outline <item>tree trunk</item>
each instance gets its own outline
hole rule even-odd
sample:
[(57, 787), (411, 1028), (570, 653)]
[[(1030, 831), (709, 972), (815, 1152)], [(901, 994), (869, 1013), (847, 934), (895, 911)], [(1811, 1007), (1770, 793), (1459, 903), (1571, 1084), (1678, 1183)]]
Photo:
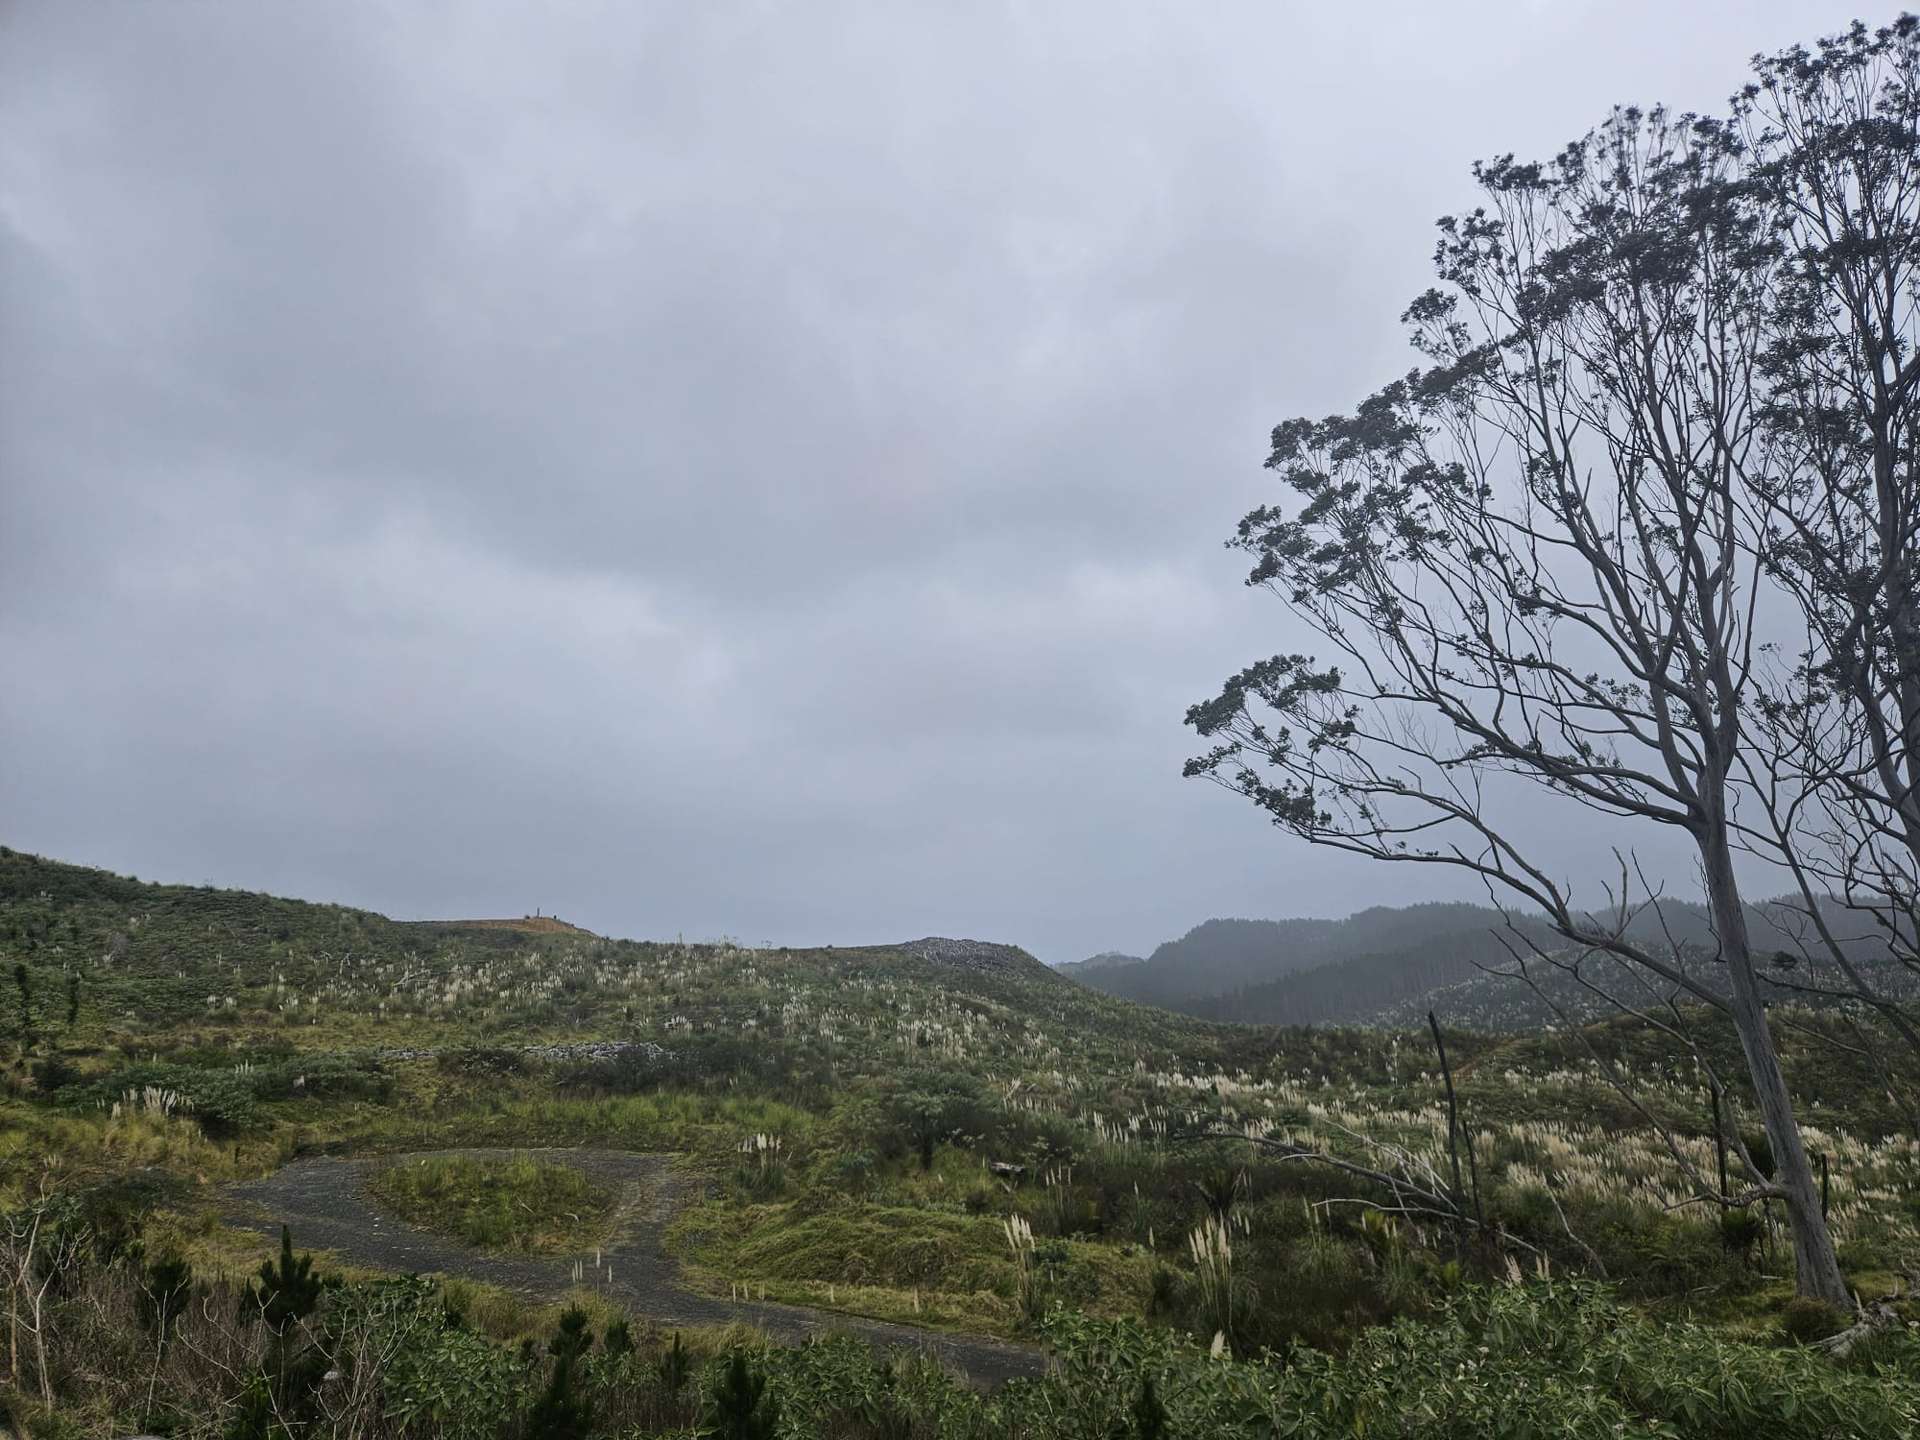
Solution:
[(1745, 917), (1723, 823), (1711, 824), (1699, 840), (1715, 929), (1732, 991), (1731, 1014), (1740, 1038), (1756, 1100), (1775, 1159), (1774, 1181), (1783, 1191), (1794, 1250), (1797, 1294), (1851, 1308), (1852, 1298), (1841, 1273), (1828, 1224), (1822, 1214), (1818, 1190), (1765, 1013), (1753, 965)]

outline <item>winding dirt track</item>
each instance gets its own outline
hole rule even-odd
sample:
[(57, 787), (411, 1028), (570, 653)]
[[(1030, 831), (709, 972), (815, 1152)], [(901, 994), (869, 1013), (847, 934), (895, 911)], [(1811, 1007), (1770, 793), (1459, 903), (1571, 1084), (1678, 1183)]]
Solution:
[[(688, 1199), (688, 1182), (674, 1174), (667, 1155), (583, 1149), (498, 1150), (463, 1149), (361, 1158), (313, 1157), (296, 1160), (269, 1177), (231, 1187), (229, 1222), (277, 1238), (282, 1223), (289, 1225), (298, 1248), (330, 1251), (348, 1263), (391, 1272), (465, 1276), (536, 1299), (550, 1299), (572, 1288), (575, 1263), (584, 1265), (584, 1281), (640, 1316), (665, 1327), (719, 1325), (737, 1321), (759, 1327), (785, 1343), (797, 1343), (816, 1335), (847, 1333), (880, 1345), (927, 1351), (980, 1386), (1044, 1372), (1047, 1359), (1039, 1349), (978, 1337), (958, 1336), (803, 1307), (765, 1302), (734, 1302), (692, 1292), (681, 1283), (678, 1264), (665, 1249), (665, 1229)], [(621, 1191), (615, 1228), (596, 1269), (593, 1256), (516, 1256), (482, 1252), (406, 1223), (379, 1208), (363, 1183), (372, 1168), (424, 1158), (429, 1154), (488, 1158), (527, 1154), (571, 1166)]]

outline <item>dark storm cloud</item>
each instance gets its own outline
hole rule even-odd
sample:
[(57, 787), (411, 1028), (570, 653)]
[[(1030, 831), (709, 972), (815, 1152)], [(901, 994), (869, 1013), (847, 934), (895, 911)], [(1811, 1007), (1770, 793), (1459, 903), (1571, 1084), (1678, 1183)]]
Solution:
[(613, 932), (856, 941), (940, 931), (1017, 939), (1052, 959), (1159, 940), (1212, 913), (1327, 913), (1409, 893), (1362, 864), (1292, 848), (1225, 795), (1179, 779), (1183, 707), (1252, 655), (1302, 644), (1217, 544), (1264, 489), (1262, 439), (1274, 420), (1343, 406), (1404, 364), (1394, 317), (1424, 281), (1430, 218), (1463, 202), (1467, 161), (1495, 150), (1546, 153), (1626, 99), (1711, 107), (1740, 80), (1744, 55), (1833, 29), (1847, 13), (1824, 5), (1410, 7), (1365, 21), (1333, 7), (47, 4), (13, 5), (0, 27), (0, 840), (152, 876), (255, 885), (419, 915), (556, 909)]

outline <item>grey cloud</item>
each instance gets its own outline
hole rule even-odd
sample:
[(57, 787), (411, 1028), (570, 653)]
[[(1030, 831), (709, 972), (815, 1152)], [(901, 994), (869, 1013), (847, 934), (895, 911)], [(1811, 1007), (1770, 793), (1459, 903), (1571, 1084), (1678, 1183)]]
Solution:
[(848, 942), (940, 930), (1015, 939), (1054, 959), (1152, 943), (1210, 914), (1327, 912), (1411, 894), (1359, 863), (1290, 848), (1229, 797), (1179, 779), (1183, 708), (1253, 655), (1306, 644), (1218, 546), (1242, 510), (1268, 496), (1259, 462), (1273, 421), (1346, 405), (1404, 364), (1394, 317), (1424, 281), (1430, 218), (1464, 201), (1466, 163), (1490, 150), (1548, 151), (1625, 98), (1710, 106), (1739, 80), (1744, 55), (1835, 28), (1847, 12), (1816, 5), (1306, 7), (103, 5), (24, 1), (0, 17), (0, 659), (0, 840), (153, 875), (257, 885), (417, 914), (559, 909), (606, 930)]

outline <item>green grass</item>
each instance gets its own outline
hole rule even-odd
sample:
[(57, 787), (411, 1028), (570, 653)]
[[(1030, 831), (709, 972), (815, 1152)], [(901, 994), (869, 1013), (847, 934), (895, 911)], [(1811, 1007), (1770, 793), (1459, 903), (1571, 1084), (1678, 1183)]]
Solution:
[[(149, 1253), (182, 1252), (202, 1274), (246, 1278), (261, 1244), (218, 1228), (225, 1186), (312, 1153), (396, 1156), (445, 1148), (579, 1146), (670, 1153), (693, 1201), (669, 1237), (695, 1286), (941, 1328), (1032, 1338), (1055, 1310), (1211, 1339), (1187, 1238), (1204, 1210), (1197, 1182), (1247, 1168), (1233, 1271), (1249, 1312), (1238, 1353), (1303, 1343), (1339, 1353), (1393, 1318), (1431, 1323), (1466, 1285), (1507, 1278), (1500, 1256), (1460, 1250), (1439, 1226), (1407, 1224), (1389, 1242), (1336, 1200), (1354, 1191), (1347, 1177), (1192, 1138), (1197, 1130), (1256, 1122), (1355, 1153), (1364, 1138), (1409, 1147), (1444, 1167), (1445, 1103), (1425, 1032), (1235, 1027), (1150, 1010), (1071, 985), (1028, 964), (988, 972), (929, 963), (886, 948), (785, 950), (397, 924), (365, 912), (198, 887), (154, 886), (0, 850), (0, 975), (25, 966), (32, 1025), (21, 1025), (16, 992), (0, 998), (0, 1209), (45, 1193), (99, 1195)], [(1672, 1209), (1675, 1166), (1637, 1112), (1600, 1080), (1575, 1035), (1447, 1035), (1490, 1222), (1550, 1257), (1553, 1280), (1589, 1273), (1582, 1241), (1600, 1255), (1627, 1313), (1651, 1322), (1691, 1321), (1740, 1344), (1778, 1345), (1791, 1261), (1781, 1241), (1743, 1258), (1697, 1207)], [(1823, 1042), (1828, 1018), (1806, 1013), (1780, 1042), (1797, 1094), (1833, 1163), (1835, 1217), (1848, 1274), (1869, 1298), (1890, 1290), (1920, 1243), (1919, 1174), (1877, 1070)], [(590, 1249), (612, 1219), (579, 1202), (577, 1173), (489, 1178), (477, 1160), (391, 1168), (375, 1182), (395, 1211), (480, 1247)], [(1617, 1019), (1587, 1033), (1633, 1076), (1639, 1097), (1712, 1163), (1706, 1084), (1656, 1030)], [(613, 1040), (654, 1042), (673, 1055), (651, 1069), (526, 1054), (526, 1046)], [(954, 1100), (929, 1169), (900, 1101), (917, 1092)], [(1011, 1213), (1033, 1225), (1036, 1304), (1023, 1303), (1002, 1224)], [(507, 1344), (536, 1336), (511, 1317), (517, 1300), (475, 1294), (475, 1328)], [(168, 1187), (154, 1202), (122, 1201), (110, 1187), (157, 1175)], [(1709, 1048), (1726, 1070), (1740, 1064), (1731, 1038), (1708, 1026)], [(123, 1102), (150, 1090), (179, 1096), (175, 1109)]]
[[(700, 1283), (713, 1293), (729, 1293), (738, 1285), (748, 1295), (935, 1327), (953, 1327), (1002, 1336), (1020, 1336), (1030, 1329), (1016, 1300), (1016, 1269), (1003, 1227), (1004, 1212), (964, 1214), (912, 1165), (869, 1201), (854, 1201), (825, 1187), (811, 1188), (792, 1200), (742, 1206), (723, 1198), (692, 1208), (675, 1227), (672, 1239)], [(1138, 1247), (1073, 1240), (1055, 1242), (1042, 1249), (1041, 1302), (1071, 1305), (1089, 1314), (1117, 1317), (1142, 1314), (1154, 1261)], [(940, 1167), (966, 1173), (963, 1155), (947, 1150)]]
[(379, 1201), (409, 1222), (446, 1234), (474, 1247), (534, 1254), (562, 1254), (583, 1250), (603, 1239), (619, 1198), (615, 1191), (569, 1166), (539, 1161), (530, 1156), (487, 1159), (448, 1155), (390, 1165), (371, 1174), (367, 1185)]

